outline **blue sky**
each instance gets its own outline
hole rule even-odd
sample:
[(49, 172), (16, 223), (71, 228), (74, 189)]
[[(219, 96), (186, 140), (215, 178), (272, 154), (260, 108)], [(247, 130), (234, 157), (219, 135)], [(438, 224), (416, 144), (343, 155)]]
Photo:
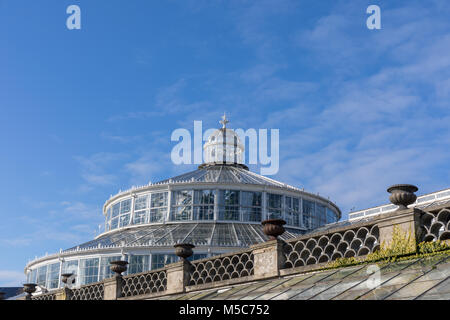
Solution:
[[(419, 186), (421, 194), (449, 187), (450, 91), (450, 4), (447, 0), (413, 1), (300, 1), (280, 0), (238, 1), (228, 0), (154, 1), (0, 0), (0, 149), (0, 204), (0, 286), (19, 285), (23, 279), (23, 268), (29, 259), (92, 239), (97, 226), (102, 223), (101, 207), (110, 194), (137, 184), (143, 184), (193, 169), (195, 165), (175, 166), (170, 161), (172, 130), (182, 127), (193, 130), (193, 120), (202, 120), (205, 128), (217, 127), (221, 114), (226, 110), (233, 128), (280, 128), (280, 172), (272, 178), (330, 197), (341, 207), (345, 218), (350, 208), (361, 209), (387, 202), (386, 186), (396, 183), (412, 183)], [(82, 13), (82, 30), (68, 30), (66, 8), (72, 4), (80, 5)], [(371, 3), (381, 6), (382, 30), (368, 30), (366, 9)]]

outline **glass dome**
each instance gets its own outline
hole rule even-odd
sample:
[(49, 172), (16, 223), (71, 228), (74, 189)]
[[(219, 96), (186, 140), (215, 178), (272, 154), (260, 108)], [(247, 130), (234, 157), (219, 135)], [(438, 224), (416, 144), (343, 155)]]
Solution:
[(340, 210), (333, 202), (320, 196), (252, 172), (241, 162), (244, 148), (236, 133), (225, 126), (229, 122), (224, 115), (221, 122), (223, 126), (210, 136), (204, 147), (210, 155), (198, 169), (181, 175), (143, 186), (135, 187), (112, 196), (104, 203), (105, 230), (94, 239), (54, 254), (38, 258), (28, 263), (25, 269), (28, 282), (36, 283), (49, 290), (61, 288), (60, 275), (66, 272), (73, 272), (76, 276), (77, 286), (98, 281), (112, 276), (109, 266), (109, 261), (121, 259), (129, 262), (128, 274), (142, 272), (158, 268), (177, 260), (173, 246), (181, 242), (193, 243), (196, 247), (192, 259), (197, 259), (224, 253), (269, 240), (262, 230), (261, 222), (267, 219), (280, 218), (286, 221), (286, 232), (280, 237), (286, 240), (338, 221), (341, 216)]

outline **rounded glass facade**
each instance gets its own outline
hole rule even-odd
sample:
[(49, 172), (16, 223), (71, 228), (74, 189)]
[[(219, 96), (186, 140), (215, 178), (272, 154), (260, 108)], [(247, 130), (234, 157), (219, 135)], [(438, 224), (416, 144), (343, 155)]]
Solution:
[(339, 212), (332, 206), (319, 200), (303, 197), (299, 195), (287, 195), (262, 191), (239, 190), (238, 188), (230, 189), (215, 188), (201, 189), (184, 188), (179, 190), (160, 192), (147, 192), (125, 197), (110, 204), (106, 207), (106, 213), (105, 232), (134, 225), (182, 221), (225, 221), (259, 223), (266, 219), (280, 218), (286, 220), (288, 226), (306, 229), (316, 228), (323, 225), (336, 222), (339, 218)]

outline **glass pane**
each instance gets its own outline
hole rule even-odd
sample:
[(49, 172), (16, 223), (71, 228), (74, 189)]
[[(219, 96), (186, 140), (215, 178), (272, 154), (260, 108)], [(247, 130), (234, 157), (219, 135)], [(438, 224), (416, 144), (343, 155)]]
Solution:
[(188, 205), (192, 204), (192, 191), (190, 190), (183, 190), (181, 191), (174, 191), (173, 196), (174, 194), (174, 205), (178, 206), (183, 205)]
[(146, 195), (144, 196), (140, 196), (135, 199), (135, 210), (142, 210), (147, 208), (147, 204), (148, 196)]
[(127, 199), (129, 200), (125, 200), (121, 202), (120, 212), (121, 214), (130, 212), (131, 208), (131, 199)]
[(37, 273), (37, 279), (36, 281), (37, 285), (44, 287), (46, 286), (47, 267), (48, 266), (41, 266), (43, 267), (39, 267)]
[(150, 222), (163, 222), (165, 218), (167, 211), (167, 209), (165, 208), (160, 208), (158, 209), (151, 209), (150, 212)]
[(267, 207), (270, 208), (281, 208), (282, 200), (282, 195), (272, 194), (268, 193), (267, 196)]
[(151, 207), (153, 208), (158, 207), (167, 206), (167, 199), (168, 193), (166, 192), (162, 192), (164, 193), (155, 193), (151, 195)]
[(145, 210), (141, 211), (135, 211), (134, 214), (133, 220), (133, 224), (143, 224), (147, 222), (147, 211)]
[(90, 259), (81, 259), (80, 262), (80, 277), (79, 277), (81, 286), (82, 285), (91, 283), (99, 281), (98, 280), (99, 266), (99, 259), (97, 258), (92, 258)]
[(173, 263), (177, 261), (178, 261), (178, 257), (174, 254), (152, 254), (151, 268), (152, 270), (161, 268), (165, 266), (167, 264)]
[(60, 263), (58, 262), (59, 263), (55, 263), (48, 266), (47, 284), (47, 288), (50, 289), (54, 289), (58, 288), (59, 283), (59, 279)]
[(252, 207), (246, 208), (248, 207), (244, 207), (242, 208), (241, 208), (243, 215), (243, 221), (260, 222), (261, 220), (261, 208), (256, 207)]
[(111, 230), (116, 229), (118, 226), (118, 218), (115, 218), (111, 220)]
[(121, 215), (120, 218), (120, 223), (119, 227), (123, 227), (129, 225), (130, 219), (130, 214), (124, 214), (126, 215)]
[(242, 194), (242, 201), (241, 205), (244, 206), (261, 206), (261, 203), (262, 193), (258, 192), (247, 192), (243, 191)]
[(210, 206), (195, 206), (194, 209), (194, 220), (213, 220), (214, 218), (214, 206), (212, 205), (208, 205)]
[(100, 269), (100, 276), (99, 280), (102, 280), (106, 278), (110, 278), (114, 276), (114, 272), (111, 271), (111, 266), (110, 262), (113, 261), (121, 260), (121, 256), (120, 255), (118, 256), (103, 257), (101, 258)]
[(132, 274), (144, 272), (149, 270), (150, 268), (150, 256), (148, 255), (132, 255), (129, 260), (129, 263), (128, 274)]
[(197, 204), (214, 204), (214, 202), (215, 190), (195, 190), (194, 193), (194, 203)]
[(119, 215), (120, 211), (120, 203), (115, 204), (112, 208), (112, 217), (115, 217)]
[(185, 220), (191, 220), (192, 207), (191, 206), (187, 206), (187, 207), (182, 206), (180, 207), (174, 207), (173, 210), (173, 217), (172, 219), (176, 221)]

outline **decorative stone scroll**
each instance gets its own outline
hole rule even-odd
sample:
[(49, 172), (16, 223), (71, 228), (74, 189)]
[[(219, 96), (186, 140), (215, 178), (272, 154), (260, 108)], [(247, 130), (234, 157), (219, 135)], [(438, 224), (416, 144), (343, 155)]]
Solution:
[(288, 241), (284, 247), (284, 252), (286, 259), (284, 269), (333, 261), (339, 258), (346, 258), (350, 257), (363, 256), (378, 250), (380, 246), (379, 241), (379, 228), (375, 225), (373, 226), (366, 226), (355, 229), (314, 237), (307, 239)]
[(103, 300), (104, 298), (104, 283), (100, 282), (101, 283), (97, 283), (81, 286), (80, 288), (71, 290), (70, 300)]
[(126, 297), (161, 292), (166, 291), (167, 287), (167, 275), (166, 270), (160, 270), (162, 271), (150, 272), (127, 276), (124, 276), (122, 280), (122, 286), (121, 291), (122, 297)]
[(196, 285), (244, 277), (254, 275), (254, 259), (252, 251), (236, 254), (224, 256), (220, 256), (216, 259), (210, 258), (207, 260), (201, 260), (192, 264), (193, 269), (192, 270), (189, 285)]

